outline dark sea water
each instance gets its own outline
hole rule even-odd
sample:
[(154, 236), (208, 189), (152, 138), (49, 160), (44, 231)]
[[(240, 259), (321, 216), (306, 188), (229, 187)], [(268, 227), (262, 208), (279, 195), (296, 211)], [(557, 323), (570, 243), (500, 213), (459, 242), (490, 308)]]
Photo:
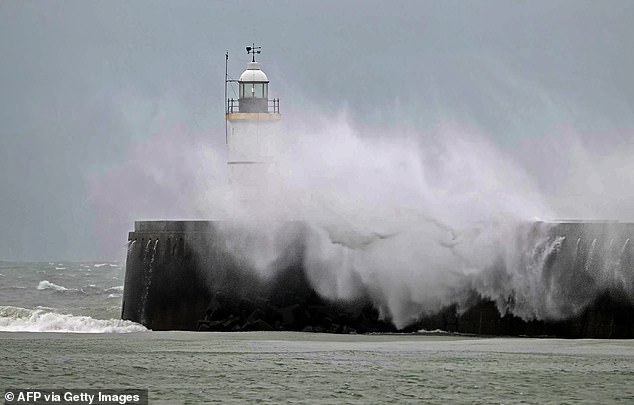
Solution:
[(119, 320), (124, 270), (116, 263), (0, 263), (0, 388), (148, 388), (151, 403), (536, 403), (634, 403), (634, 341), (506, 338), (481, 338), (441, 335), (337, 335), (271, 332), (224, 333), (152, 332), (136, 324)]

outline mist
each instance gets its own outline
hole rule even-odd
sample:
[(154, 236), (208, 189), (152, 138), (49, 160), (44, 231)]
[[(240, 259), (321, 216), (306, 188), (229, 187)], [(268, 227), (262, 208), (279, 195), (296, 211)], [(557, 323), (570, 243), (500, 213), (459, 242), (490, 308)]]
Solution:
[[(631, 209), (633, 181), (627, 174), (628, 156), (634, 156), (626, 141), (602, 146), (598, 155), (583, 134), (566, 133), (540, 137), (539, 148), (522, 150), (523, 160), (496, 144), (481, 131), (451, 122), (428, 131), (394, 127), (368, 136), (345, 112), (335, 117), (312, 112), (287, 118), (282, 130), (287, 141), (278, 152), (274, 174), (264, 180), (255, 199), (243, 200), (229, 182), (224, 148), (210, 145), (208, 133), (185, 134), (178, 128), (155, 134), (149, 141), (130, 150), (127, 163), (93, 182), (92, 200), (109, 221), (101, 226), (107, 233), (140, 219), (203, 219), (221, 221), (228, 251), (262, 278), (270, 278), (280, 270), (290, 247), (299, 243), (303, 246), (302, 263), (312, 287), (325, 299), (348, 302), (368, 296), (383, 318), (391, 320), (399, 328), (451, 304), (467, 310), (475, 292), (496, 302), (501, 313), (509, 312), (526, 319), (561, 319), (577, 314), (609, 285), (599, 278), (591, 292), (581, 297), (561, 290), (563, 281), (554, 282), (546, 276), (544, 264), (563, 241), (550, 239), (548, 222), (564, 218), (589, 219), (627, 219)], [(306, 225), (305, 233), (288, 235), (284, 223), (296, 220)], [(544, 221), (536, 235), (526, 225)], [(601, 197), (595, 193), (594, 183), (601, 185)], [(609, 199), (612, 194), (622, 198)]]

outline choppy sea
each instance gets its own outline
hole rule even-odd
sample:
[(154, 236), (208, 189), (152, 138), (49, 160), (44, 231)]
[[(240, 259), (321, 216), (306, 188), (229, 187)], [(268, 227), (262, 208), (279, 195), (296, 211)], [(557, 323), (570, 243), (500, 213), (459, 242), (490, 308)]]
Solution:
[(417, 335), (338, 335), (274, 332), (212, 333), (148, 331), (140, 325), (120, 320), (124, 268), (119, 263), (71, 262), (30, 263), (0, 262), (0, 389), (17, 388), (140, 388), (149, 390), (150, 403), (513, 403), (634, 403), (634, 340), (582, 340), (474, 337), (450, 335), (440, 332)]

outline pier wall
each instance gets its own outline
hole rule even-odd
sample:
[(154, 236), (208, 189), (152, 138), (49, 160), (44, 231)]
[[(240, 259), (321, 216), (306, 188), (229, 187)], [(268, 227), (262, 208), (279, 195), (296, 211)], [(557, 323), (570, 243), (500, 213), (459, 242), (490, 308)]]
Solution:
[[(246, 269), (237, 257), (229, 253), (221, 223), (210, 221), (137, 221), (133, 232), (129, 232), (122, 318), (140, 323), (153, 330), (296, 330), (339, 333), (396, 332), (395, 327), (389, 322), (381, 319), (369, 300), (361, 298), (351, 302), (329, 302), (319, 297), (313, 290), (302, 267), (302, 245), (290, 246), (288, 255), (279, 262), (280, 269), (273, 277), (263, 278)], [(402, 331), (435, 330), (474, 334), (614, 338), (634, 338), (634, 248), (631, 239), (634, 235), (634, 224), (611, 222), (569, 222), (553, 224), (534, 223), (526, 225), (525, 238), (531, 238), (538, 233), (547, 240), (541, 282), (563, 296), (572, 306), (585, 305), (584, 310), (564, 319), (546, 320), (523, 319), (511, 314), (514, 304), (510, 298), (507, 303), (475, 293), (466, 309), (450, 306), (407, 327)], [(301, 223), (288, 223), (290, 228), (299, 235), (304, 231)], [(598, 285), (603, 286), (601, 291), (596, 290)]]

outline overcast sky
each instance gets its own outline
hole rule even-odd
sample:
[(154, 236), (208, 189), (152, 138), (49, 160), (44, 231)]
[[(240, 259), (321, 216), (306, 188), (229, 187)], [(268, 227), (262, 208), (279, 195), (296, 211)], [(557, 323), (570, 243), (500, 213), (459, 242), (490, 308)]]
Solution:
[[(447, 120), (478, 129), (532, 171), (546, 194), (559, 188), (539, 160), (561, 144), (544, 144), (543, 140), (575, 132), (600, 157), (617, 152), (619, 162), (629, 161), (634, 130), (634, 2), (630, 1), (344, 1), (34, 1), (0, 0), (0, 260), (118, 259), (111, 246), (123, 246), (133, 222), (104, 229), (111, 217), (116, 224), (133, 217), (133, 213), (104, 213), (91, 192), (96, 180), (127, 163), (131, 150), (156, 135), (206, 134), (209, 144), (224, 145), (223, 98), (224, 52), (230, 51), (230, 74), (237, 78), (247, 61), (244, 46), (254, 41), (263, 48), (260, 60), (271, 82), (271, 95), (281, 97), (283, 109), (297, 113), (314, 108), (325, 114), (345, 113), (365, 128), (430, 128)], [(625, 199), (618, 192), (634, 185), (629, 174), (619, 173), (617, 194), (604, 194), (603, 199)], [(592, 181), (602, 185), (612, 169), (608, 160)], [(569, 192), (581, 192), (583, 180), (577, 179)], [(615, 219), (634, 220), (627, 211)]]

